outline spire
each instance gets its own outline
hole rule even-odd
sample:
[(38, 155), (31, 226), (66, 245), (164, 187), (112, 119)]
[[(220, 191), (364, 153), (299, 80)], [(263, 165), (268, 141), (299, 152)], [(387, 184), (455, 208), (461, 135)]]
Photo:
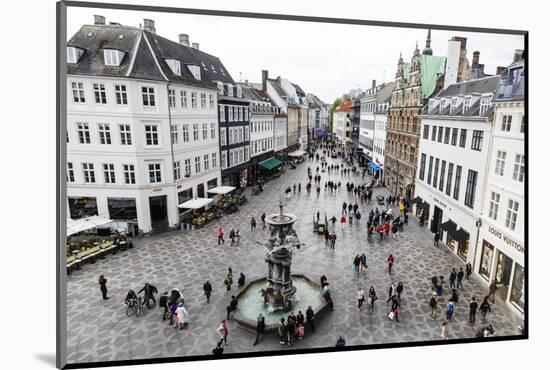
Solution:
[(415, 57), (417, 54), (418, 56), (420, 52), (418, 46), (418, 41), (416, 41), (416, 45), (415, 48), (414, 53)]
[(425, 55), (432, 55), (433, 53), (431, 47), (430, 49), (431, 39), (431, 29), (429, 29), (428, 32), (426, 42), (426, 46), (423, 51), (422, 54)]

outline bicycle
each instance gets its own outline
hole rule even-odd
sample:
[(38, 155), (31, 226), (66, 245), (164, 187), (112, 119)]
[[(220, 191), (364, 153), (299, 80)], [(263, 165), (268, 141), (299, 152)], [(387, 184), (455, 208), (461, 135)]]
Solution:
[(137, 317), (141, 314), (143, 306), (142, 301), (140, 298), (136, 298), (138, 299), (133, 299), (131, 300), (127, 303), (126, 314), (129, 317), (133, 315)]

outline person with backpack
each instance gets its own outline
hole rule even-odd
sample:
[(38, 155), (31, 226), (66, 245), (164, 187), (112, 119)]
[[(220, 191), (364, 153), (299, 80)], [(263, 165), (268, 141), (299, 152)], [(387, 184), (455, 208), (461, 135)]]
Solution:
[(245, 284), (245, 276), (241, 271), (238, 281), (238, 288), (242, 288)]
[(403, 291), (403, 283), (400, 281), (397, 286), (396, 288), (397, 298), (399, 301), (400, 303), (401, 301), (401, 295)]
[(256, 221), (254, 217), (251, 217), (250, 223), (251, 227), (250, 231), (252, 232), (256, 227)]
[(486, 319), (487, 313), (491, 311), (491, 308), (488, 301), (488, 297), (485, 297), (479, 308), (479, 309), (481, 313), (481, 322), (486, 322)]
[(447, 306), (447, 321), (451, 320), (454, 312), (454, 301), (450, 300), (449, 299)]
[(228, 272), (224, 281), (224, 283), (226, 286), (228, 292), (231, 291), (231, 286), (233, 281), (232, 274), (232, 269), (230, 268), (228, 268)]

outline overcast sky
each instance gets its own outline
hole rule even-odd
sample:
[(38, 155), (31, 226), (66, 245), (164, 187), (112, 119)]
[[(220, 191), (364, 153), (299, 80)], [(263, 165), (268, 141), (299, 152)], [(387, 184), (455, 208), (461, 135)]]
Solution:
[[(373, 79), (388, 82), (394, 79), (399, 53), (403, 52), (404, 61), (410, 61), (417, 40), (421, 51), (424, 47), (427, 30), (304, 22), (161, 13), (133, 11), (69, 7), (67, 13), (67, 35), (69, 39), (83, 24), (93, 24), (93, 14), (105, 15), (107, 21), (138, 27), (146, 17), (154, 20), (157, 34), (177, 42), (179, 33), (189, 34), (190, 42), (200, 43), (200, 50), (219, 57), (235, 81), (247, 79), (251, 82), (261, 82), (261, 69), (268, 69), (270, 78), (280, 76), (300, 85), (304, 91), (317, 95), (321, 100), (330, 103), (337, 97), (355, 88), (370, 88)], [(470, 64), (473, 51), (480, 50), (480, 63), (485, 63), (485, 73), (494, 74), (497, 66), (508, 66), (511, 62), (514, 50), (524, 48), (523, 36), (433, 30), (431, 47), (435, 55), (446, 56), (447, 42), (453, 35), (467, 37), (467, 53)]]

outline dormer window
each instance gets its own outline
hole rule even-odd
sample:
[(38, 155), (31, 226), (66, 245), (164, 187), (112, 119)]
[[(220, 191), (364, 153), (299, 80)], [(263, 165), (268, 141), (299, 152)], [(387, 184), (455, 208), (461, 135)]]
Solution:
[(75, 47), (67, 47), (67, 63), (77, 63), (80, 58), (84, 52), (84, 49), (79, 48)]
[(104, 52), (104, 59), (105, 65), (110, 66), (119, 66), (123, 58), (124, 58), (125, 52), (118, 50), (109, 49), (105, 49)]
[(173, 59), (165, 59), (166, 62), (170, 68), (173, 74), (180, 76), (181, 76), (181, 64), (179, 60)]
[(237, 97), (242, 97), (242, 90), (241, 86), (237, 86)]
[(217, 83), (217, 87), (219, 91), (219, 94), (222, 95), (223, 95), (223, 83), (219, 81)]
[(201, 80), (201, 78), (200, 67), (196, 65), (187, 65), (187, 67), (192, 74), (195, 79), (200, 80)]
[(467, 111), (468, 111), (471, 105), (471, 98), (472, 97), (468, 96), (464, 98), (463, 113), (463, 114)]
[(480, 102), (480, 116), (485, 114), (489, 107), (491, 99), (492, 99), (492, 95), (488, 95), (490, 96), (485, 96), (481, 97)]
[(231, 84), (227, 84), (226, 87), (227, 96), (228, 96), (232, 97), (233, 95), (233, 88)]
[(451, 103), (451, 115), (454, 112), (457, 106), (457, 98), (452, 98)]
[(443, 112), (445, 104), (445, 100), (441, 100), (440, 102), (439, 109), (439, 113), (441, 114)]

